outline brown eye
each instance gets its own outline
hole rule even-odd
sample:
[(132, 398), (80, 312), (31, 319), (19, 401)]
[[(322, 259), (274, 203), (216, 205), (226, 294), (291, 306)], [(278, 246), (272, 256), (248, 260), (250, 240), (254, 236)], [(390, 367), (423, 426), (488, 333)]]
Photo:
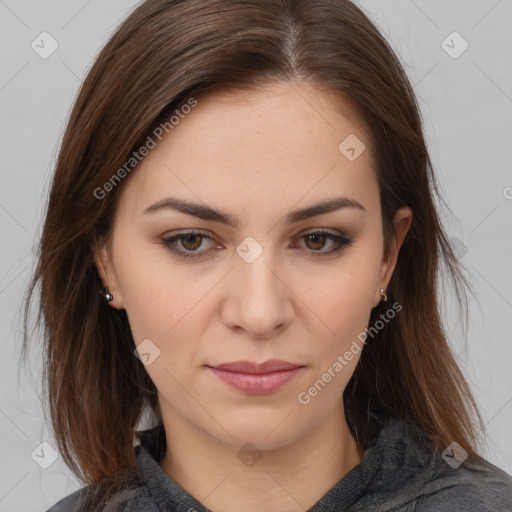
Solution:
[[(304, 244), (310, 256), (315, 257), (329, 256), (341, 252), (353, 243), (352, 239), (338, 232), (334, 233), (329, 231), (321, 230), (308, 233), (299, 238), (304, 239)], [(330, 250), (323, 250), (329, 240), (333, 246)]]
[[(327, 237), (321, 234), (312, 233), (305, 236), (306, 243), (308, 247), (309, 248), (313, 250), (319, 250), (323, 248), (324, 247), (327, 240)], [(311, 242), (311, 245), (308, 245), (308, 242)]]
[(162, 245), (170, 251), (186, 259), (198, 258), (202, 257), (211, 251), (211, 247), (205, 249), (203, 246), (203, 240), (213, 241), (212, 237), (205, 233), (192, 231), (187, 231), (171, 236), (162, 238)]
[(181, 241), (182, 246), (187, 250), (195, 251), (196, 250), (201, 246), (204, 236), (194, 234), (190, 234), (185, 236), (180, 239)]

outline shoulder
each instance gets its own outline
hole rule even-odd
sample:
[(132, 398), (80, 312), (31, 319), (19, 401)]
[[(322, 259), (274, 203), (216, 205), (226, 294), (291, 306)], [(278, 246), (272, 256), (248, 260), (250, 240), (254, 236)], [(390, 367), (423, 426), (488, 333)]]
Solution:
[(454, 470), (444, 460), (440, 459), (432, 476), (420, 490), (416, 504), (416, 512), (436, 512), (440, 510), (445, 510), (481, 512), (512, 512), (512, 477), (504, 471), (485, 460), (473, 463), (466, 462)]
[(50, 508), (45, 512), (74, 512), (76, 509), (81, 497), (84, 495), (84, 488), (81, 488), (65, 497), (59, 501)]
[(129, 483), (121, 479), (109, 479), (89, 484), (64, 497), (45, 512), (98, 512), (104, 508), (110, 511), (115, 511), (129, 512), (141, 510), (152, 512), (155, 510), (153, 501), (149, 490), (144, 482), (139, 480), (131, 480)]
[[(146, 464), (156, 464), (152, 458), (153, 454), (147, 452), (139, 445), (134, 446), (135, 464), (121, 469), (106, 479), (100, 480), (94, 483), (90, 483), (61, 499), (45, 512), (98, 512), (106, 507), (109, 511), (118, 510), (125, 512), (140, 511), (151, 512), (159, 510), (154, 501), (147, 480), (152, 478), (154, 472), (147, 471)], [(155, 430), (152, 429), (141, 434), (149, 434)], [(147, 436), (142, 436), (147, 443)], [(156, 434), (149, 440), (154, 440)]]
[(382, 430), (374, 447), (368, 450), (366, 466), (375, 466), (371, 483), (366, 489), (366, 496), (359, 501), (355, 510), (367, 512), (371, 510), (430, 512), (448, 511), (459, 512), (512, 512), (512, 477), (504, 471), (482, 458), (478, 459), (468, 458), (457, 464), (457, 459), (453, 460), (454, 449), (450, 455), (438, 452), (425, 432), (417, 425), (404, 420), (391, 420)]
[(134, 487), (120, 490), (105, 503), (100, 507), (92, 503), (91, 494), (92, 486), (88, 485), (61, 499), (45, 512), (97, 512), (107, 507), (109, 511), (118, 510), (124, 512), (135, 512), (141, 510), (148, 512), (156, 512), (160, 510), (156, 505), (148, 489), (144, 486)]

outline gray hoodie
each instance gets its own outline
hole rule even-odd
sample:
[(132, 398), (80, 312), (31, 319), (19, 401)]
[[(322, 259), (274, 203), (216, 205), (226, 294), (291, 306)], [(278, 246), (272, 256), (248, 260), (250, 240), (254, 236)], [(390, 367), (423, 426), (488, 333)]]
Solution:
[[(322, 497), (307, 512), (480, 512), (512, 512), (512, 477), (489, 462), (472, 462), (465, 458), (456, 445), (451, 445), (441, 454), (435, 454), (426, 435), (418, 427), (397, 419), (386, 422), (372, 447), (367, 450), (361, 462)], [(141, 437), (140, 444), (134, 447), (138, 480), (136, 486), (122, 496), (122, 504), (118, 510), (129, 512), (211, 512), (167, 475), (159, 466), (162, 454), (162, 428), (145, 431)], [(69, 495), (52, 507), (46, 512), (74, 512), (80, 499), (85, 497), (87, 486)]]

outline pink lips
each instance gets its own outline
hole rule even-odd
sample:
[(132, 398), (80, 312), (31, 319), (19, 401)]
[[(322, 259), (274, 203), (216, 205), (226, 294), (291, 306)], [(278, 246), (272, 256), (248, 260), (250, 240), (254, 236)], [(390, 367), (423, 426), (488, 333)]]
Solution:
[(251, 393), (269, 393), (279, 388), (292, 379), (300, 370), (303, 366), (298, 365), (279, 360), (269, 360), (260, 364), (247, 361), (240, 361), (220, 364), (207, 367), (225, 383), (239, 390)]

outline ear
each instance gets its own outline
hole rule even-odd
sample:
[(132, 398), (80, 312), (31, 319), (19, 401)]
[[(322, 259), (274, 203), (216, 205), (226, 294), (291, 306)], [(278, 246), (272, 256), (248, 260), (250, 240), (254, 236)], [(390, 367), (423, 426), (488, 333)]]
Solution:
[(123, 304), (121, 294), (112, 260), (112, 254), (110, 242), (103, 237), (96, 241), (93, 248), (94, 258), (94, 262), (101, 280), (103, 287), (108, 287), (109, 292), (113, 296), (113, 300), (107, 304), (116, 309), (123, 309)]
[(396, 213), (393, 220), (395, 232), (395, 237), (393, 238), (388, 256), (382, 261), (380, 273), (373, 307), (376, 307), (382, 299), (382, 295), (380, 293), (380, 289), (387, 290), (390, 281), (394, 271), (398, 257), (399, 252), (413, 219), (413, 211), (408, 207), (401, 207)]

